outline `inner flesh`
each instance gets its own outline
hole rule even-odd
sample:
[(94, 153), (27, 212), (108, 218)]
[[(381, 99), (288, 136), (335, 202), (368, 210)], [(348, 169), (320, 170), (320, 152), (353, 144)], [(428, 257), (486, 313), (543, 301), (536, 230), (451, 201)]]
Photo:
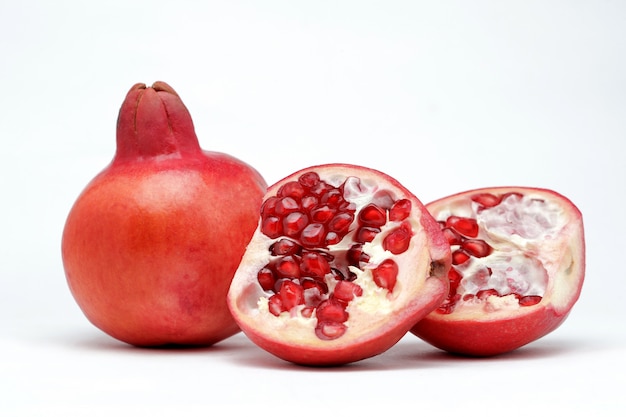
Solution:
[(437, 311), (444, 314), (449, 314), (461, 307), (493, 309), (525, 307), (541, 303), (550, 279), (545, 267), (549, 254), (542, 251), (542, 244), (554, 242), (564, 225), (561, 207), (546, 200), (515, 192), (502, 194), (478, 193), (468, 202), (452, 205), (435, 214), (452, 250), (452, 267), (449, 274), (450, 290), (447, 298)]
[(296, 180), (285, 183), (274, 196), (267, 198), (261, 210), (261, 232), (271, 239), (269, 261), (258, 273), (257, 279), (265, 294), (259, 301), (259, 307), (278, 317), (314, 320), (314, 332), (322, 341), (340, 338), (347, 331), (351, 305), (359, 304), (361, 299), (377, 299), (373, 304), (383, 312), (391, 302), (390, 297), (397, 285), (398, 267), (393, 257), (407, 251), (413, 234), (410, 200), (396, 197), (393, 192), (355, 177), (344, 177), (331, 180), (321, 180), (316, 172), (307, 172)]

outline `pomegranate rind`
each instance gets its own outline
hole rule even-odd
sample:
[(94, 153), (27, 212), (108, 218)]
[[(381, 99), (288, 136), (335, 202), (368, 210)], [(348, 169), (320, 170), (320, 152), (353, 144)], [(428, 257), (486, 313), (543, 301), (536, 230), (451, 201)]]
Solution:
[(434, 310), (411, 329), (411, 333), (434, 346), (451, 353), (472, 356), (491, 356), (513, 351), (552, 332), (563, 323), (580, 296), (584, 280), (585, 268), (585, 246), (583, 221), (581, 212), (568, 198), (552, 190), (526, 187), (490, 187), (463, 192), (428, 203), (426, 207), (438, 221), (452, 214), (468, 215), (467, 209), (471, 196), (481, 193), (504, 195), (508, 193), (517, 193), (548, 202), (559, 209), (559, 222), (561, 226), (557, 236), (529, 244), (528, 251), (536, 259), (540, 259), (547, 275), (547, 284), (541, 300), (537, 305), (519, 306), (512, 296), (504, 297), (488, 297), (493, 308), (458, 308), (448, 315)]
[(91, 323), (114, 338), (135, 346), (188, 345), (210, 345), (240, 332), (225, 302), (230, 282), (256, 225), (261, 199), (266, 190), (266, 182), (256, 170), (239, 159), (226, 154), (201, 150), (187, 109), (171, 87), (158, 81), (151, 89), (140, 83), (131, 88), (120, 110), (118, 121), (117, 152), (112, 162), (85, 187), (70, 210), (63, 231), (61, 246), (63, 264), (69, 289), (80, 308)]
[(348, 177), (355, 177), (386, 190), (391, 190), (396, 197), (410, 199), (413, 207), (410, 216), (415, 233), (408, 251), (399, 258), (400, 273), (394, 291), (389, 295), (393, 300), (383, 309), (376, 305), (352, 305), (348, 307), (349, 319), (346, 323), (347, 330), (341, 337), (330, 340), (323, 340), (316, 336), (314, 318), (290, 317), (287, 312), (279, 317), (274, 316), (262, 306), (268, 294), (264, 292), (257, 280), (257, 273), (268, 261), (268, 248), (273, 241), (261, 232), (261, 221), (249, 244), (233, 280), (228, 295), (228, 305), (240, 328), (249, 339), (261, 348), (281, 359), (301, 365), (316, 366), (337, 366), (365, 359), (383, 353), (397, 343), (415, 323), (439, 305), (443, 300), (448, 291), (447, 273), (450, 267), (450, 255), (449, 248), (437, 224), (419, 200), (408, 190), (390, 176), (372, 169), (348, 164), (328, 164), (310, 167), (294, 173), (273, 185), (269, 188), (264, 200), (272, 197), (283, 184), (296, 179), (306, 172), (316, 171), (322, 180), (339, 184)]

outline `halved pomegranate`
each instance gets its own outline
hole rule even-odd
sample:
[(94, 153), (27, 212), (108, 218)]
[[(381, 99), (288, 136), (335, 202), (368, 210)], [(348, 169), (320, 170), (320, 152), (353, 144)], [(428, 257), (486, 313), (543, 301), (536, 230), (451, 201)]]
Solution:
[(576, 206), (567, 198), (551, 190), (519, 187), (496, 187), (469, 191), (450, 196), (427, 204), (427, 208), (437, 220), (452, 250), (452, 267), (449, 272), (450, 288), (445, 301), (435, 310), (413, 327), (412, 333), (439, 348), (454, 353), (477, 356), (489, 356), (511, 351), (550, 333), (562, 323), (579, 297), (583, 283), (585, 266), (585, 249), (582, 216)]
[(360, 360), (382, 353), (396, 343), (421, 318), (441, 304), (448, 291), (447, 273), (450, 267), (450, 249), (437, 223), (413, 194), (388, 175), (363, 167), (341, 164), (328, 164), (305, 169), (289, 176), (270, 187), (264, 199), (258, 226), (232, 282), (228, 296), (228, 305), (241, 329), (257, 345), (284, 360), (307, 365), (338, 365)]

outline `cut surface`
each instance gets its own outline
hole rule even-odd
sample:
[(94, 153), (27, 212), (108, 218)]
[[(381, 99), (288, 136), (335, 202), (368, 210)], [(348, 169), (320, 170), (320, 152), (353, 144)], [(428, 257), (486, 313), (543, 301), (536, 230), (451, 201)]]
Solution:
[[(475, 335), (466, 338), (485, 338), (485, 344), (498, 337), (498, 323), (512, 323), (517, 316), (536, 315), (537, 324), (531, 320), (530, 328), (524, 331), (528, 337), (519, 339), (526, 343), (554, 329), (560, 324), (579, 295), (584, 274), (584, 241), (581, 215), (577, 208), (566, 198), (549, 190), (514, 187), (503, 187), (466, 192), (428, 204), (427, 208), (438, 222), (450, 246), (452, 255), (452, 267), (449, 272), (450, 288), (445, 301), (412, 331), (436, 345), (444, 332), (455, 332), (454, 323), (465, 323)], [(463, 343), (481, 345), (478, 341), (457, 342), (460, 347), (446, 346), (446, 350), (463, 350)], [(541, 318), (546, 309), (550, 310), (550, 321)], [(494, 324), (491, 328), (477, 326), (478, 322)], [(500, 349), (497, 341), (494, 350)], [(455, 339), (450, 334), (445, 339)]]
[[(357, 360), (378, 353), (397, 341), (412, 325), (409, 317), (422, 316), (439, 304), (445, 294), (448, 249), (435, 222), (416, 198), (394, 180), (380, 173), (360, 167), (335, 165), (310, 168), (295, 174), (270, 188), (261, 211), (259, 227), (250, 244), (231, 287), (229, 302), (234, 315), (244, 331), (255, 342), (278, 356), (295, 362), (325, 364)], [(382, 334), (392, 335), (384, 342), (376, 342), (358, 351), (355, 347), (380, 338)], [(429, 233), (437, 233), (439, 247), (432, 243)], [(312, 352), (316, 352), (316, 360), (311, 359)], [(422, 300), (419, 294), (427, 294)]]

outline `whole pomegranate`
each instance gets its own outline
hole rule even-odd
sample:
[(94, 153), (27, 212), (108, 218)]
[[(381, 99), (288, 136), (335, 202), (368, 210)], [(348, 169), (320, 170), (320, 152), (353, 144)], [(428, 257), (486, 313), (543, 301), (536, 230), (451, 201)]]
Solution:
[(576, 206), (565, 197), (551, 190), (522, 187), (494, 187), (463, 192), (427, 204), (427, 208), (439, 223), (452, 251), (452, 267), (449, 272), (450, 289), (444, 303), (413, 327), (412, 333), (439, 348), (454, 353), (477, 356), (488, 356), (508, 352), (527, 344), (553, 331), (564, 321), (580, 294), (585, 271), (585, 249), (582, 216)]
[(437, 223), (413, 194), (388, 175), (363, 167), (341, 164), (327, 164), (308, 168), (292, 174), (269, 188), (260, 212), (259, 224), (232, 282), (228, 296), (228, 303), (232, 313), (244, 333), (256, 344), (279, 358), (303, 365), (339, 365), (367, 358), (382, 353), (396, 343), (421, 318), (441, 304), (448, 291), (447, 275), (450, 265), (450, 249)]
[(94, 325), (115, 338), (133, 345), (150, 346), (171, 344), (184, 345), (211, 345), (239, 331), (226, 305), (226, 295), (231, 280), (255, 227), (266, 183), (256, 170), (229, 155), (201, 150), (189, 112), (175, 91), (162, 81), (149, 86), (137, 84), (130, 89), (120, 109), (117, 125), (117, 150), (112, 162), (87, 185), (71, 209), (62, 235), (62, 259), (70, 290), (85, 315)]

